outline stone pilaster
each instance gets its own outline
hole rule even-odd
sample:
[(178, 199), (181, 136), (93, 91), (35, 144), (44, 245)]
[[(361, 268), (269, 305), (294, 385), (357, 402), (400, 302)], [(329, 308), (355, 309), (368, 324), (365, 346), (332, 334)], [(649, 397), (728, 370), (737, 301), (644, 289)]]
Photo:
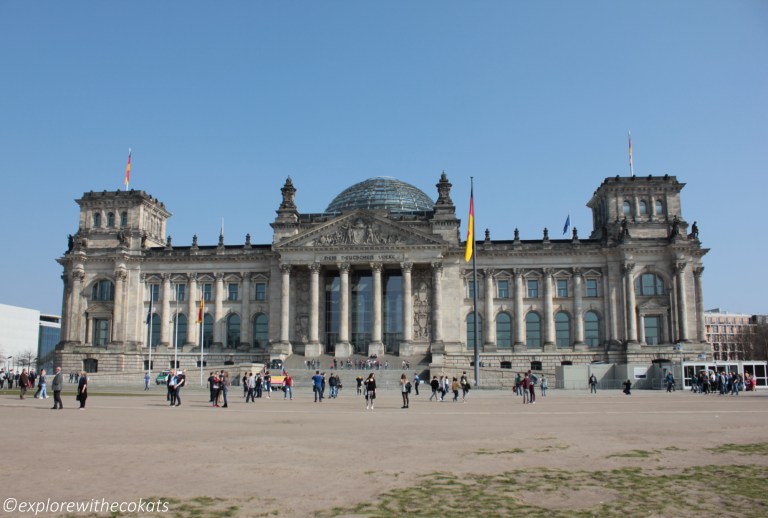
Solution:
[(497, 348), (496, 339), (496, 332), (494, 314), (494, 307), (493, 303), (494, 297), (494, 287), (493, 282), (494, 270), (490, 269), (484, 269), (483, 272), (485, 283), (484, 303), (485, 309), (485, 339), (481, 351), (486, 352), (496, 352)]
[(546, 352), (553, 352), (556, 350), (555, 343), (555, 326), (553, 310), (553, 270), (550, 268), (543, 269), (544, 279), (544, 299), (543, 303), (544, 319), (544, 337), (543, 350)]
[(573, 278), (574, 306), (574, 350), (579, 351), (585, 351), (589, 349), (584, 341), (583, 289), (583, 276), (580, 268), (573, 268)]
[(678, 262), (675, 266), (676, 282), (677, 286), (678, 308), (679, 338), (681, 342), (689, 342), (687, 311), (687, 303), (685, 293), (685, 269), (688, 263), (684, 262)]
[(114, 271), (115, 285), (112, 324), (112, 342), (121, 344), (125, 341), (124, 332), (124, 304), (125, 284), (127, 277), (127, 273), (125, 268), (119, 268)]
[(628, 262), (623, 265), (626, 300), (625, 302), (627, 325), (627, 335), (626, 339), (628, 346), (627, 350), (640, 350), (634, 346), (638, 345), (637, 334), (636, 302), (633, 272), (635, 264)]
[(199, 327), (197, 323), (197, 318), (199, 311), (199, 306), (198, 295), (202, 298), (202, 294), (198, 294), (197, 282), (197, 277), (195, 273), (192, 273), (187, 276), (188, 280), (188, 303), (187, 307), (188, 319), (187, 334), (185, 343), (193, 346), (197, 344), (197, 331)]
[(432, 264), (433, 282), (433, 305), (432, 309), (433, 313), (432, 318), (433, 327), (432, 334), (432, 341), (431, 348), (433, 352), (440, 352), (444, 350), (444, 346), (442, 332), (442, 313), (441, 309), (442, 293), (442, 278), (443, 266), (441, 262), (436, 262)]
[(524, 352), (526, 349), (523, 305), (524, 295), (523, 270), (518, 268), (512, 270), (514, 277), (514, 352)]
[(161, 316), (160, 345), (168, 347), (172, 346), (170, 333), (171, 329), (171, 324), (173, 317), (171, 310), (170, 297), (171, 299), (171, 275), (168, 273), (164, 273), (162, 277), (163, 281), (162, 286)]
[(290, 334), (290, 278), (292, 266), (287, 264), (280, 265), (281, 273), (281, 308), (280, 331), (280, 337), (279, 350), (274, 353), (290, 355), (291, 353)]
[(697, 267), (693, 269), (696, 307), (697, 323), (697, 341), (701, 343), (706, 342), (705, 322), (704, 315), (703, 287), (702, 282), (702, 275), (704, 271), (704, 267)]
[(216, 273), (215, 276), (214, 313), (214, 320), (213, 345), (223, 346), (226, 342), (226, 326), (224, 320), (224, 305), (223, 305), (225, 298), (224, 277), (224, 273)]
[(241, 304), (241, 343), (251, 347), (253, 342), (252, 337), (253, 326), (251, 320), (250, 310), (251, 294), (251, 279), (248, 272), (242, 272), (241, 275), (242, 281)]
[(412, 280), (412, 263), (404, 261), (401, 265), (403, 280), (403, 340), (400, 345), (400, 355), (409, 356), (413, 353), (412, 349), (413, 331), (413, 319)]

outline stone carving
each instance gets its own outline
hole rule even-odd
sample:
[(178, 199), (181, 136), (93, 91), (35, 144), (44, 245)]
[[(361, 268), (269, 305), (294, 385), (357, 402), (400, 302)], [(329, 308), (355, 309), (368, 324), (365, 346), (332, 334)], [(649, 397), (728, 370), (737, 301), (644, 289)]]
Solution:
[(193, 234), (192, 247), (193, 249), (197, 249), (198, 247), (198, 237), (196, 233), (194, 236)]
[(692, 225), (691, 230), (690, 237), (695, 238), (693, 239), (698, 239), (699, 230), (696, 221), (694, 221)]
[(572, 232), (572, 239), (573, 241), (577, 241), (579, 240), (578, 236), (578, 232), (576, 227), (573, 227)]
[(549, 240), (548, 229), (545, 227), (543, 231), (543, 239), (544, 241), (548, 241)]
[(679, 235), (680, 231), (680, 221), (677, 215), (675, 215), (671, 224), (670, 238), (674, 238)]
[(245, 242), (245, 246), (246, 248), (250, 248), (251, 246), (251, 237), (250, 233), (247, 233), (246, 236)]
[(167, 236), (166, 245), (166, 249), (171, 249), (172, 247), (172, 238), (170, 234)]
[(295, 200), (295, 196), (296, 190), (292, 184), (292, 180), (289, 175), (287, 179), (281, 190), (283, 200), (280, 206), (280, 210), (287, 210), (296, 209)]
[(439, 181), (436, 185), (438, 192), (438, 199), (435, 205), (452, 205), (453, 203), (450, 197), (450, 192), (452, 185), (448, 180), (445, 172), (443, 170), (441, 177)]
[(71, 233), (68, 236), (68, 246), (67, 251), (70, 252), (73, 250), (74, 246), (74, 239)]
[(514, 239), (515, 241), (519, 241), (520, 237), (519, 236), (519, 230), (520, 229), (516, 228), (514, 230)]
[(146, 232), (142, 232), (141, 237), (141, 248), (146, 248), (146, 244), (148, 236)]
[(126, 233), (122, 230), (121, 230), (117, 233), (117, 237), (118, 241), (121, 246), (128, 246), (128, 239)]
[(331, 233), (321, 236), (316, 240), (315, 244), (324, 246), (345, 245), (379, 245), (384, 244), (389, 245), (402, 243), (402, 237), (396, 234), (386, 234), (379, 229), (377, 225), (365, 222), (361, 219), (357, 219), (353, 224), (346, 223), (338, 227)]
[(485, 231), (485, 241), (490, 241), (490, 233), (489, 229), (486, 228)]
[(630, 237), (629, 231), (628, 228), (628, 221), (626, 217), (624, 217), (621, 221), (620, 225), (621, 225), (620, 239), (622, 239), (626, 237)]
[(413, 285), (415, 288), (412, 295), (413, 303), (413, 338), (417, 341), (430, 341), (432, 324), (431, 323), (431, 303), (432, 293), (431, 276), (427, 270), (420, 269), (413, 271)]

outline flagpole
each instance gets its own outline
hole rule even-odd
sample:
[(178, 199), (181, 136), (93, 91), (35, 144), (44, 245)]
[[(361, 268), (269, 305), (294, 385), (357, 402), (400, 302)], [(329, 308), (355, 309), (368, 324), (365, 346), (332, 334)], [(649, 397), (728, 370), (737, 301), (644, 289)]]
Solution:
[(199, 336), (200, 342), (200, 351), (201, 355), (200, 360), (200, 384), (203, 388), (203, 380), (204, 358), (204, 342), (203, 338), (204, 324), (204, 315), (202, 309), (203, 308), (204, 294), (202, 287), (201, 286), (200, 295), (201, 299), (199, 312), (200, 328)]
[[(474, 327), (473, 331), (474, 335), (474, 368), (475, 386), (479, 387), (479, 351), (480, 345), (478, 342), (478, 329), (477, 298), (478, 291), (477, 276), (476, 254), (475, 237), (475, 227), (474, 214), (471, 223), (472, 227), (471, 231), (472, 235), (472, 241), (470, 245), (472, 249), (473, 275), (473, 315)], [(473, 177), (471, 177), (471, 198), (473, 204)]]
[(631, 175), (633, 178), (635, 175), (633, 166), (632, 153), (631, 132), (632, 131), (628, 131), (629, 154), (629, 164)]
[(175, 286), (175, 300), (176, 298), (174, 321), (174, 370), (178, 369), (178, 315), (178, 283)]
[(148, 333), (149, 337), (148, 341), (149, 345), (149, 367), (150, 379), (152, 374), (152, 328), (153, 318), (152, 314), (153, 298), (153, 293), (150, 285), (150, 305), (149, 309), (150, 313), (150, 317), (147, 323), (148, 325)]

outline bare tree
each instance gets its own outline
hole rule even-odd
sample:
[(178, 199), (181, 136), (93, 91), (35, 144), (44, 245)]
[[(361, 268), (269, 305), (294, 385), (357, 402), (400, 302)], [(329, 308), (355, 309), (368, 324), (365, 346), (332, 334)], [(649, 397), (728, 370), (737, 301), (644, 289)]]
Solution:
[(768, 324), (762, 323), (757, 323), (751, 330), (745, 349), (745, 353), (744, 355), (746, 360), (752, 360), (763, 361), (768, 360)]
[(28, 370), (34, 366), (36, 367), (37, 357), (36, 353), (33, 350), (29, 349), (20, 353), (16, 357), (16, 365), (22, 368), (27, 368)]

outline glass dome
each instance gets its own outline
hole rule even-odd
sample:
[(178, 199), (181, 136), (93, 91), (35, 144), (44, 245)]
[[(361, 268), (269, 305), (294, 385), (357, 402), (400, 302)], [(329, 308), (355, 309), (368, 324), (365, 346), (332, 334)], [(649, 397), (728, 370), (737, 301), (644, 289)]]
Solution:
[(391, 177), (374, 177), (353, 185), (343, 191), (328, 205), (326, 212), (339, 212), (360, 209), (385, 209), (390, 212), (401, 212), (432, 211), (435, 203), (421, 190), (411, 185)]

